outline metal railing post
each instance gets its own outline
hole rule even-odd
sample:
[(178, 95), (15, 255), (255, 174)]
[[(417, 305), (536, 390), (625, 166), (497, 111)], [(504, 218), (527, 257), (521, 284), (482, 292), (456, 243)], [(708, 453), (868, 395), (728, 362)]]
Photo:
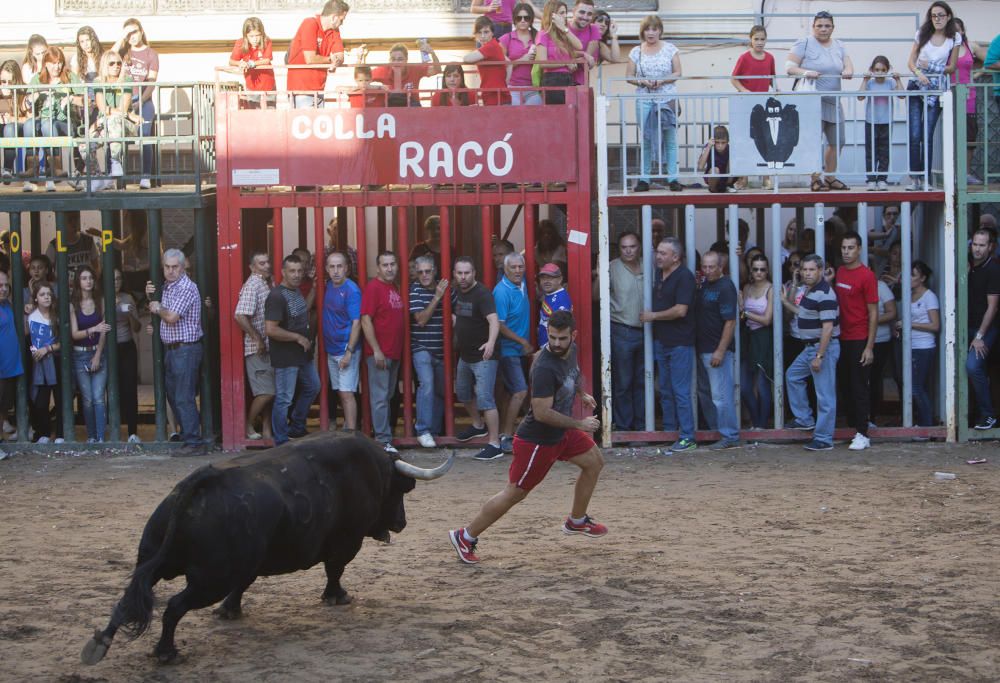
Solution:
[[(209, 243), (208, 232), (207, 209), (200, 208), (194, 210), (196, 274), (202, 309), (201, 316), (203, 335), (202, 341), (203, 351), (200, 372), (200, 411), (202, 438), (204, 442), (213, 443), (215, 439), (214, 418), (214, 389), (212, 379), (212, 350), (217, 348), (216, 337), (213, 333), (213, 325), (218, 316), (204, 305), (205, 298), (210, 295), (209, 257), (212, 252)], [(218, 297), (212, 297), (213, 309), (218, 312)]]
[[(154, 407), (156, 431), (156, 441), (167, 441), (164, 367), (164, 349), (160, 334), (161, 321), (159, 317), (154, 315), (151, 319), (153, 330), (152, 338)], [(149, 259), (151, 280), (156, 287), (156, 291), (151, 300), (160, 301), (162, 296), (163, 279), (162, 264), (162, 255), (160, 251), (161, 237), (161, 210), (151, 208), (147, 213)]]
[[(955, 139), (945, 133), (943, 155), (944, 183), (945, 198), (943, 235), (940, 243), (943, 248), (943, 287), (939, 288), (943, 305), (941, 312), (942, 349), (944, 358), (943, 372), (938, 372), (944, 384), (946, 441), (956, 442), (959, 411), (955, 387), (968, 384), (957, 380), (957, 359), (959, 348), (956, 332), (957, 323), (966, 319), (956, 316), (957, 289), (949, 284), (957, 281), (956, 274), (960, 251), (951, 247), (956, 244), (955, 196), (956, 166), (958, 170), (959, 196), (965, 196), (967, 192), (967, 140), (966, 117), (961, 109), (968, 98), (968, 86), (959, 83), (954, 100), (945, 99), (943, 130), (948, 131), (955, 127)], [(959, 292), (964, 287), (964, 282), (958, 285)], [(954, 157), (955, 163), (949, 162)]]
[(772, 269), (772, 325), (774, 345), (773, 352), (773, 395), (774, 429), (782, 429), (784, 425), (784, 361), (783, 352), (784, 330), (783, 324), (784, 310), (781, 301), (783, 294), (781, 276), (782, 271), (781, 254), (784, 231), (781, 219), (781, 204), (775, 202), (771, 207), (771, 216), (772, 230), (771, 239), (774, 258)]
[(101, 224), (102, 284), (104, 291), (104, 319), (111, 329), (106, 335), (105, 349), (107, 354), (108, 380), (107, 384), (108, 398), (108, 419), (110, 428), (107, 432), (110, 442), (115, 443), (120, 441), (120, 378), (117, 331), (117, 308), (114, 281), (114, 212), (110, 210), (101, 210)]
[[(652, 245), (652, 210), (650, 205), (641, 206), (643, 269), (643, 310), (652, 311), (652, 288), (654, 280), (654, 259), (655, 245)], [(654, 405), (654, 389), (655, 371), (653, 347), (653, 322), (643, 323), (644, 374), (645, 420), (645, 431), (656, 431)]]
[[(731, 203), (728, 207), (729, 231), (729, 238), (728, 242), (730, 278), (737, 293), (740, 293), (740, 258), (736, 252), (739, 246), (739, 205)], [(734, 349), (733, 380), (733, 396), (737, 425), (740, 425), (742, 413), (740, 384), (741, 386), (741, 333), (738, 314), (737, 313), (733, 339)], [(690, 249), (694, 249), (693, 243)]]
[[(23, 245), (21, 230), (21, 212), (10, 212), (9, 217), (9, 245), (11, 269), (10, 278), (12, 310), (12, 317), (15, 330), (22, 330), (20, 323), (24, 318), (24, 289), (25, 275), (22, 257)], [(26, 336), (20, 331), (17, 335), (17, 351), (24, 366), (23, 371), (16, 381), (15, 415), (18, 441), (29, 441), (28, 380), (32, 370), (30, 355), (26, 353), (24, 341)]]
[(56, 273), (58, 290), (60, 355), (59, 362), (60, 374), (58, 399), (62, 408), (63, 431), (65, 440), (69, 442), (76, 442), (73, 405), (74, 386), (72, 368), (73, 342), (71, 333), (69, 292), (68, 257), (65, 249), (66, 239), (66, 213), (58, 210), (55, 214), (56, 232)]
[(610, 262), (610, 230), (607, 199), (608, 189), (607, 109), (608, 105), (607, 98), (598, 95), (595, 105), (595, 134), (597, 151), (598, 269), (600, 341), (601, 431), (602, 446), (610, 447), (612, 443), (611, 430), (613, 415), (613, 389), (611, 379), (611, 351), (610, 284), (609, 274)]
[(912, 335), (911, 322), (911, 307), (912, 293), (909, 283), (912, 271), (911, 207), (910, 202), (902, 202), (901, 207), (901, 271), (900, 276), (902, 333), (901, 337), (902, 351), (901, 376), (903, 381), (902, 412), (903, 427), (913, 427), (912, 404), (912, 356), (911, 341)]

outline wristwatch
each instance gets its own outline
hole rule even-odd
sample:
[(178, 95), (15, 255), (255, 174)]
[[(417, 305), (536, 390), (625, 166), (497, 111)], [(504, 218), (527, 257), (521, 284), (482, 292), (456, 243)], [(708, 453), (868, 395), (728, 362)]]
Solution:
[(975, 340), (983, 340), (984, 336), (981, 331), (977, 331), (976, 335), (975, 336)]

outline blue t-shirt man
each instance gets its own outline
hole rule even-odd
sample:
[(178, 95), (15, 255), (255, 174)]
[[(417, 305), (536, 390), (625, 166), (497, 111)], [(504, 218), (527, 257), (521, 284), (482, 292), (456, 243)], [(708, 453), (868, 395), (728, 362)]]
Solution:
[(547, 328), (548, 320), (554, 312), (562, 310), (573, 311), (573, 306), (569, 293), (563, 288), (561, 288), (550, 294), (544, 296), (540, 306), (540, 316), (538, 330), (538, 342), (539, 348), (547, 343)]
[(326, 354), (336, 357), (342, 356), (345, 352), (348, 343), (353, 322), (360, 319), (360, 314), (362, 294), (359, 286), (348, 278), (342, 285), (338, 286), (333, 285), (332, 281), (327, 281), (324, 297), (323, 322), (324, 346)]
[[(500, 322), (504, 324), (515, 334), (524, 339), (528, 338), (530, 327), (530, 306), (527, 295), (522, 286), (515, 284), (504, 275), (494, 290), (494, 296), (497, 315)], [(522, 355), (523, 349), (521, 345), (516, 342), (505, 337), (501, 337), (501, 357), (518, 357)]]

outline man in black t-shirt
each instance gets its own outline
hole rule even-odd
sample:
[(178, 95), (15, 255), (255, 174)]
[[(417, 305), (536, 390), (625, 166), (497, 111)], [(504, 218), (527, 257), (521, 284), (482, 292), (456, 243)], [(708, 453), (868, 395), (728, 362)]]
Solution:
[(608, 528), (589, 517), (587, 509), (604, 463), (601, 451), (590, 435), (600, 427), (598, 419), (592, 416), (579, 420), (572, 417), (572, 406), (577, 395), (588, 410), (596, 409), (596, 400), (582, 390), (575, 346), (576, 333), (574, 315), (568, 311), (556, 311), (548, 321), (548, 343), (537, 355), (530, 372), (531, 402), (528, 412), (515, 435), (507, 486), (483, 505), (479, 513), (468, 526), (450, 531), (449, 538), (461, 561), (472, 565), (480, 561), (475, 552), (478, 536), (498, 520), (515, 505), (525, 499), (530, 491), (541, 482), (557, 460), (568, 461), (582, 469), (575, 487), (572, 509), (562, 528), (565, 533), (598, 537), (607, 534)]
[(1000, 303), (1000, 266), (992, 255), (996, 247), (989, 230), (980, 229), (973, 234), (970, 250), (970, 263), (967, 288), (969, 349), (966, 361), (966, 367), (978, 413), (975, 430), (989, 430), (998, 424), (992, 401), (987, 363), (990, 352), (998, 337), (997, 314)]
[[(275, 395), (272, 411), (272, 430), (276, 447), (291, 438), (306, 435), (305, 423), (309, 408), (319, 391), (320, 382), (312, 357), (313, 332), (310, 326), (310, 311), (299, 289), (304, 272), (304, 265), (298, 256), (290, 255), (283, 260), (281, 284), (272, 289), (265, 302), (265, 331), (269, 339), (271, 365), (275, 374)], [(292, 409), (290, 417), (288, 410), (291, 405)]]

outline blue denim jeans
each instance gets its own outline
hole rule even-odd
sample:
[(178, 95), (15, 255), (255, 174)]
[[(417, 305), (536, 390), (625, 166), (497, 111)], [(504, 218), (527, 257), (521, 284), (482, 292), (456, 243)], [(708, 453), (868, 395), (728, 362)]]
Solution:
[[(309, 408), (320, 390), (320, 380), (315, 366), (311, 359), (301, 365), (275, 369), (275, 395), (272, 411), (272, 430), (275, 446), (289, 441), (289, 433), (302, 434), (306, 432), (306, 420)], [(289, 415), (289, 407), (293, 408)]]
[(934, 426), (933, 405), (930, 397), (929, 386), (937, 355), (937, 348), (928, 349), (911, 349), (912, 371), (912, 397), (915, 422), (915, 426)]
[[(641, 153), (642, 157), (642, 180), (649, 182), (651, 175), (655, 172), (658, 176), (667, 175), (667, 182), (677, 180), (678, 166), (678, 156), (676, 130), (676, 125), (667, 125), (666, 116), (660, 115), (659, 120), (659, 125), (646, 125), (647, 118), (658, 105), (651, 100), (636, 100), (637, 120), (642, 129)], [(651, 116), (656, 117), (655, 113)]]
[(668, 347), (654, 340), (654, 357), (657, 365), (664, 431), (679, 431), (679, 438), (693, 440), (695, 435), (694, 415), (691, 394), (692, 375), (694, 368), (695, 350), (693, 346), (682, 346)]
[(617, 430), (632, 431), (645, 431), (645, 399), (643, 330), (618, 323), (611, 323), (611, 363), (613, 402), (613, 421)]
[(375, 437), (380, 443), (387, 444), (392, 443), (392, 428), (389, 402), (396, 389), (400, 360), (385, 359), (385, 369), (378, 369), (374, 356), (367, 356), (366, 361), (368, 373), (368, 394), (370, 403), (372, 424)]
[(414, 371), (417, 377), (415, 431), (418, 436), (425, 434), (439, 435), (443, 433), (444, 387), (444, 374), (443, 359), (438, 357), (423, 349), (413, 351), (412, 355)]
[(167, 348), (164, 355), (166, 396), (174, 415), (180, 426), (182, 440), (189, 445), (201, 445), (201, 431), (200, 416), (195, 396), (200, 379), (200, 368), (203, 352), (201, 341), (190, 344), (184, 344), (173, 349)]
[(750, 417), (751, 425), (760, 428), (769, 428), (771, 424), (772, 385), (764, 370), (758, 365), (752, 364), (748, 358), (741, 365), (741, 394), (743, 405), (747, 407)]
[[(155, 107), (151, 99), (142, 102), (141, 109), (141, 113), (139, 109), (138, 103), (133, 103), (132, 107), (133, 112), (141, 114), (143, 121), (141, 125), (141, 132), (143, 136), (147, 137), (151, 135), (156, 114)], [(156, 145), (143, 145), (141, 154), (142, 160), (142, 175), (147, 177), (151, 174), (154, 155), (156, 151)]]
[[(814, 440), (832, 445), (836, 416), (837, 399), (836, 388), (836, 380), (837, 366), (840, 354), (840, 347), (838, 339), (832, 339), (827, 348), (818, 373), (812, 371), (811, 364), (819, 347), (818, 343), (807, 345), (791, 364), (785, 373), (786, 381), (786, 391), (791, 409), (796, 420), (802, 424), (815, 424)], [(808, 400), (806, 379), (811, 376), (815, 387), (818, 416), (815, 421)]]
[[(3, 149), (3, 169), (10, 171), (15, 174), (20, 173), (24, 170), (24, 149), (21, 148), (17, 149)], [(21, 133), (19, 124), (15, 122), (11, 122), (2, 126), (2, 136), (5, 138), (15, 139)]]
[[(932, 160), (934, 144), (934, 132), (941, 114), (941, 107), (937, 104), (925, 106), (925, 98), (911, 95), (908, 99), (909, 111), (909, 172), (913, 175), (921, 175), (927, 169), (929, 174), (932, 164)], [(924, 145), (925, 139), (927, 144), (926, 155), (926, 167), (924, 156)]]
[[(53, 119), (30, 119), (23, 124), (24, 137), (35, 137), (39, 136), (46, 137), (64, 136), (69, 134), (69, 128), (67, 122)], [(38, 176), (44, 177), (52, 173), (46, 173), (46, 149), (40, 147), (36, 152), (38, 163)], [(47, 154), (55, 154), (55, 150), (49, 150)]]
[(105, 395), (108, 376), (106, 356), (102, 356), (101, 366), (97, 372), (91, 372), (90, 367), (94, 354), (93, 350), (78, 351), (74, 349), (72, 358), (73, 364), (74, 378), (81, 395), (81, 401), (88, 440), (99, 442), (104, 441), (105, 431), (107, 424), (107, 416)]
[(708, 378), (711, 392), (711, 400), (715, 408), (717, 419), (717, 429), (724, 440), (737, 440), (739, 436), (739, 421), (736, 413), (734, 395), (734, 354), (728, 350), (724, 355), (722, 363), (717, 367), (711, 367), (712, 353), (700, 353), (700, 359)]
[[(988, 369), (988, 360), (989, 354), (984, 358), (977, 357), (976, 353), (970, 349), (967, 356), (966, 365), (967, 374), (973, 388), (973, 393), (978, 413), (978, 419), (983, 419), (987, 417), (995, 417), (991, 396)], [(991, 352), (998, 335), (998, 327), (992, 326), (984, 337), (984, 343)], [(974, 336), (977, 329), (970, 329), (969, 334), (970, 341)]]

